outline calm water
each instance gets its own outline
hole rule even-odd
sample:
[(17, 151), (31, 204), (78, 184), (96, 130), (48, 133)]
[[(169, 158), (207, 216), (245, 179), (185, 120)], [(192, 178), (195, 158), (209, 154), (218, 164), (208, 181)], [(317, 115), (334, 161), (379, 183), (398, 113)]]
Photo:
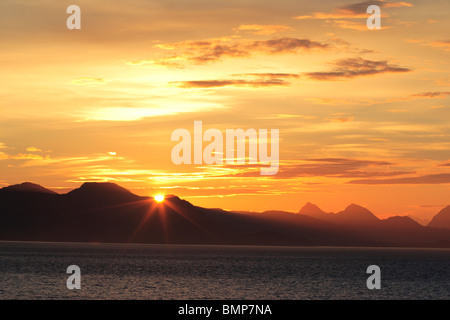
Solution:
[[(94, 244), (0, 242), (0, 299), (450, 299), (450, 250), (445, 249), (350, 248), (218, 246)], [(66, 286), (66, 268), (73, 263), (81, 268), (81, 290), (68, 290)], [(366, 286), (366, 268), (374, 263), (381, 268), (381, 290), (368, 290)]]

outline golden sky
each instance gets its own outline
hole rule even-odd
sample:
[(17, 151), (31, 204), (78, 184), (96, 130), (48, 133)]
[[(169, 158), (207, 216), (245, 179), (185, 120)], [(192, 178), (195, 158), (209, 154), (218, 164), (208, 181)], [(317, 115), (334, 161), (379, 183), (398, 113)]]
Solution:
[[(380, 217), (411, 214), (426, 219), (449, 203), (450, 181), (450, 37), (449, 0), (396, 2), (380, 1), (216, 1), (202, 0), (117, 1), (3, 0), (0, 4), (0, 186), (31, 181), (63, 193), (88, 181), (108, 181), (117, 183), (141, 195), (175, 194), (199, 206), (258, 211), (273, 209), (297, 211), (309, 200), (327, 211), (339, 211), (352, 202), (363, 205)], [(277, 176), (262, 176), (256, 165), (174, 165), (171, 160), (171, 133), (179, 127), (192, 131), (195, 120), (202, 121), (204, 129), (280, 129), (280, 167)], [(381, 30), (367, 30), (365, 9), (372, 4), (381, 6)], [(71, 3), (81, 7), (81, 30), (68, 30), (66, 9)]]

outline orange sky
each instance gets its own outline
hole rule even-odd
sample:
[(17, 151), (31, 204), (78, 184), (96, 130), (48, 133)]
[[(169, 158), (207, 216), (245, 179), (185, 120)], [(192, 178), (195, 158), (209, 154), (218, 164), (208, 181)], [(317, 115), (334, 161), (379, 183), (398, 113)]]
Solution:
[[(18, 0), (0, 2), (0, 65), (0, 186), (29, 181), (64, 192), (88, 181), (112, 181), (141, 195), (175, 194), (199, 206), (258, 211), (273, 209), (296, 211), (309, 200), (327, 211), (339, 211), (352, 202), (368, 207), (379, 217), (410, 214), (426, 219), (449, 203), (450, 163), (450, 87), (449, 1), (368, 2), (316, 1), (143, 1), (32, 1)], [(280, 129), (280, 169), (276, 176), (260, 176), (258, 166), (174, 165), (171, 160), (171, 132), (178, 128), (193, 130), (194, 120), (203, 121), (203, 129)], [(380, 5), (383, 17), (381, 30), (367, 30), (365, 8), (371, 4)], [(81, 30), (68, 30), (66, 9), (71, 3), (81, 7)]]

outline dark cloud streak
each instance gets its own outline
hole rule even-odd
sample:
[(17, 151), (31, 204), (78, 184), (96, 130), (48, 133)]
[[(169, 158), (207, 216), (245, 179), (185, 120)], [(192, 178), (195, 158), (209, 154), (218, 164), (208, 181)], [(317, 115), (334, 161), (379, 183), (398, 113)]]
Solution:
[(374, 61), (361, 58), (348, 58), (339, 60), (334, 63), (335, 67), (333, 70), (325, 72), (315, 72), (305, 73), (306, 76), (315, 80), (338, 80), (354, 78), (356, 77), (386, 73), (399, 73), (412, 71), (408, 68), (400, 67), (389, 63), (386, 61)]
[(443, 173), (441, 174), (437, 174), (427, 175), (415, 177), (409, 177), (390, 179), (372, 179), (354, 180), (347, 183), (354, 184), (366, 184), (370, 185), (391, 184), (446, 184), (450, 183), (450, 173)]

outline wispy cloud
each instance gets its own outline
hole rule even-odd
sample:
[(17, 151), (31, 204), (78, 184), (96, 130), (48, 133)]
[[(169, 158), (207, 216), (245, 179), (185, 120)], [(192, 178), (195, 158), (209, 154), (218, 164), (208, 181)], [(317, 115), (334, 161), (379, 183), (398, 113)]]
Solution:
[(370, 179), (354, 180), (347, 183), (354, 184), (368, 184), (372, 185), (383, 184), (446, 184), (450, 183), (450, 173), (442, 173), (440, 174), (436, 174), (426, 175), (414, 177), (394, 178), (390, 179)]
[(432, 41), (421, 39), (408, 39), (407, 42), (420, 44), (420, 45), (434, 48), (441, 49), (445, 51), (450, 51), (450, 40), (438, 40)]
[(283, 80), (277, 79), (271, 80), (264, 80), (260, 81), (254, 80), (255, 81), (249, 80), (199, 80), (189, 81), (171, 82), (179, 85), (179, 87), (184, 88), (213, 88), (230, 86), (239, 87), (253, 87), (257, 88), (257, 87), (280, 86), (285, 86), (289, 84), (289, 83)]
[(411, 69), (394, 65), (386, 61), (378, 61), (368, 60), (361, 58), (348, 58), (339, 60), (334, 63), (335, 67), (331, 71), (319, 72), (310, 72), (304, 74), (308, 77), (315, 80), (338, 80), (354, 78), (356, 77), (386, 73), (402, 73), (411, 71)]
[(216, 103), (200, 102), (192, 102), (186, 101), (184, 102), (172, 101), (166, 109), (163, 105), (151, 108), (129, 107), (121, 107), (99, 108), (91, 110), (86, 110), (80, 113), (78, 122), (93, 121), (133, 121), (140, 120), (144, 118), (164, 116), (175, 115), (181, 113), (207, 111), (220, 109), (224, 109), (226, 106)]
[[(360, 21), (363, 19), (367, 19), (369, 16), (366, 11), (370, 5), (376, 5), (382, 8), (389, 8), (412, 7), (412, 3), (402, 2), (374, 1), (366, 1), (340, 6), (329, 12), (316, 12), (306, 15), (297, 16), (293, 18), (300, 20), (307, 19), (324, 20), (327, 24), (337, 28), (361, 31), (371, 31), (367, 27), (365, 22)], [(390, 17), (383, 9), (382, 16), (385, 17)], [(381, 29), (389, 29), (392, 27), (383, 25), (382, 24)], [(399, 24), (404, 23), (400, 21)]]
[(416, 97), (433, 98), (444, 98), (449, 95), (450, 95), (450, 92), (423, 92), (421, 93), (413, 94), (412, 97)]
[(294, 53), (300, 50), (307, 51), (314, 49), (326, 49), (332, 47), (328, 44), (308, 39), (288, 38), (271, 39), (267, 40), (246, 40), (231, 38), (226, 38), (210, 39), (195, 41), (187, 41), (176, 43), (160, 44), (155, 46), (161, 49), (176, 51), (176, 53), (164, 58), (140, 60), (142, 61), (127, 62), (127, 64), (136, 66), (143, 65), (157, 65), (171, 67), (181, 68), (188, 63), (202, 64), (206, 63), (215, 62), (225, 58), (248, 57), (254, 54), (275, 54)]
[(414, 6), (410, 3), (404, 2), (392, 2), (379, 0), (377, 1), (367, 1), (344, 5), (336, 8), (330, 12), (315, 12), (310, 15), (304, 15), (295, 17), (295, 19), (343, 19), (347, 18), (352, 19), (362, 18), (366, 19), (368, 16), (366, 12), (367, 8), (371, 5), (376, 5), (382, 8), (391, 8), (410, 7)]
[[(386, 161), (364, 160), (345, 158), (318, 158), (316, 159), (307, 159), (291, 161), (286, 161), (280, 164), (279, 172), (271, 178), (278, 179), (286, 179), (302, 177), (317, 177), (340, 178), (375, 177), (382, 177), (395, 176), (414, 173), (410, 171), (392, 171), (388, 169), (395, 164)], [(245, 167), (242, 166), (242, 171), (226, 175), (236, 177), (255, 177), (259, 176), (259, 170), (257, 166)], [(237, 169), (237, 166), (232, 166), (232, 168)]]
[(71, 81), (72, 84), (79, 85), (104, 85), (108, 83), (109, 81), (103, 78), (99, 78), (81, 77), (83, 78), (78, 78)]
[(441, 48), (446, 51), (450, 51), (450, 40), (447, 40), (443, 41), (434, 41), (430, 43), (429, 42), (429, 46), (436, 48)]
[(294, 30), (292, 27), (284, 25), (270, 25), (250, 24), (246, 24), (244, 25), (240, 25), (237, 29), (236, 27), (236, 31), (245, 31), (258, 35), (268, 35), (280, 33), (288, 31), (292, 31)]
[(233, 74), (233, 76), (249, 76), (261, 78), (299, 78), (300, 76), (299, 74), (289, 73), (246, 73), (244, 74)]
[(182, 88), (209, 88), (226, 87), (230, 86), (235, 87), (249, 87), (256, 88), (260, 87), (281, 86), (286, 86), (291, 83), (283, 79), (296, 78), (301, 77), (297, 74), (283, 73), (248, 73), (246, 74), (233, 74), (232, 77), (249, 77), (254, 79), (224, 79), (202, 80), (180, 81), (172, 82), (170, 83), (175, 84)]

